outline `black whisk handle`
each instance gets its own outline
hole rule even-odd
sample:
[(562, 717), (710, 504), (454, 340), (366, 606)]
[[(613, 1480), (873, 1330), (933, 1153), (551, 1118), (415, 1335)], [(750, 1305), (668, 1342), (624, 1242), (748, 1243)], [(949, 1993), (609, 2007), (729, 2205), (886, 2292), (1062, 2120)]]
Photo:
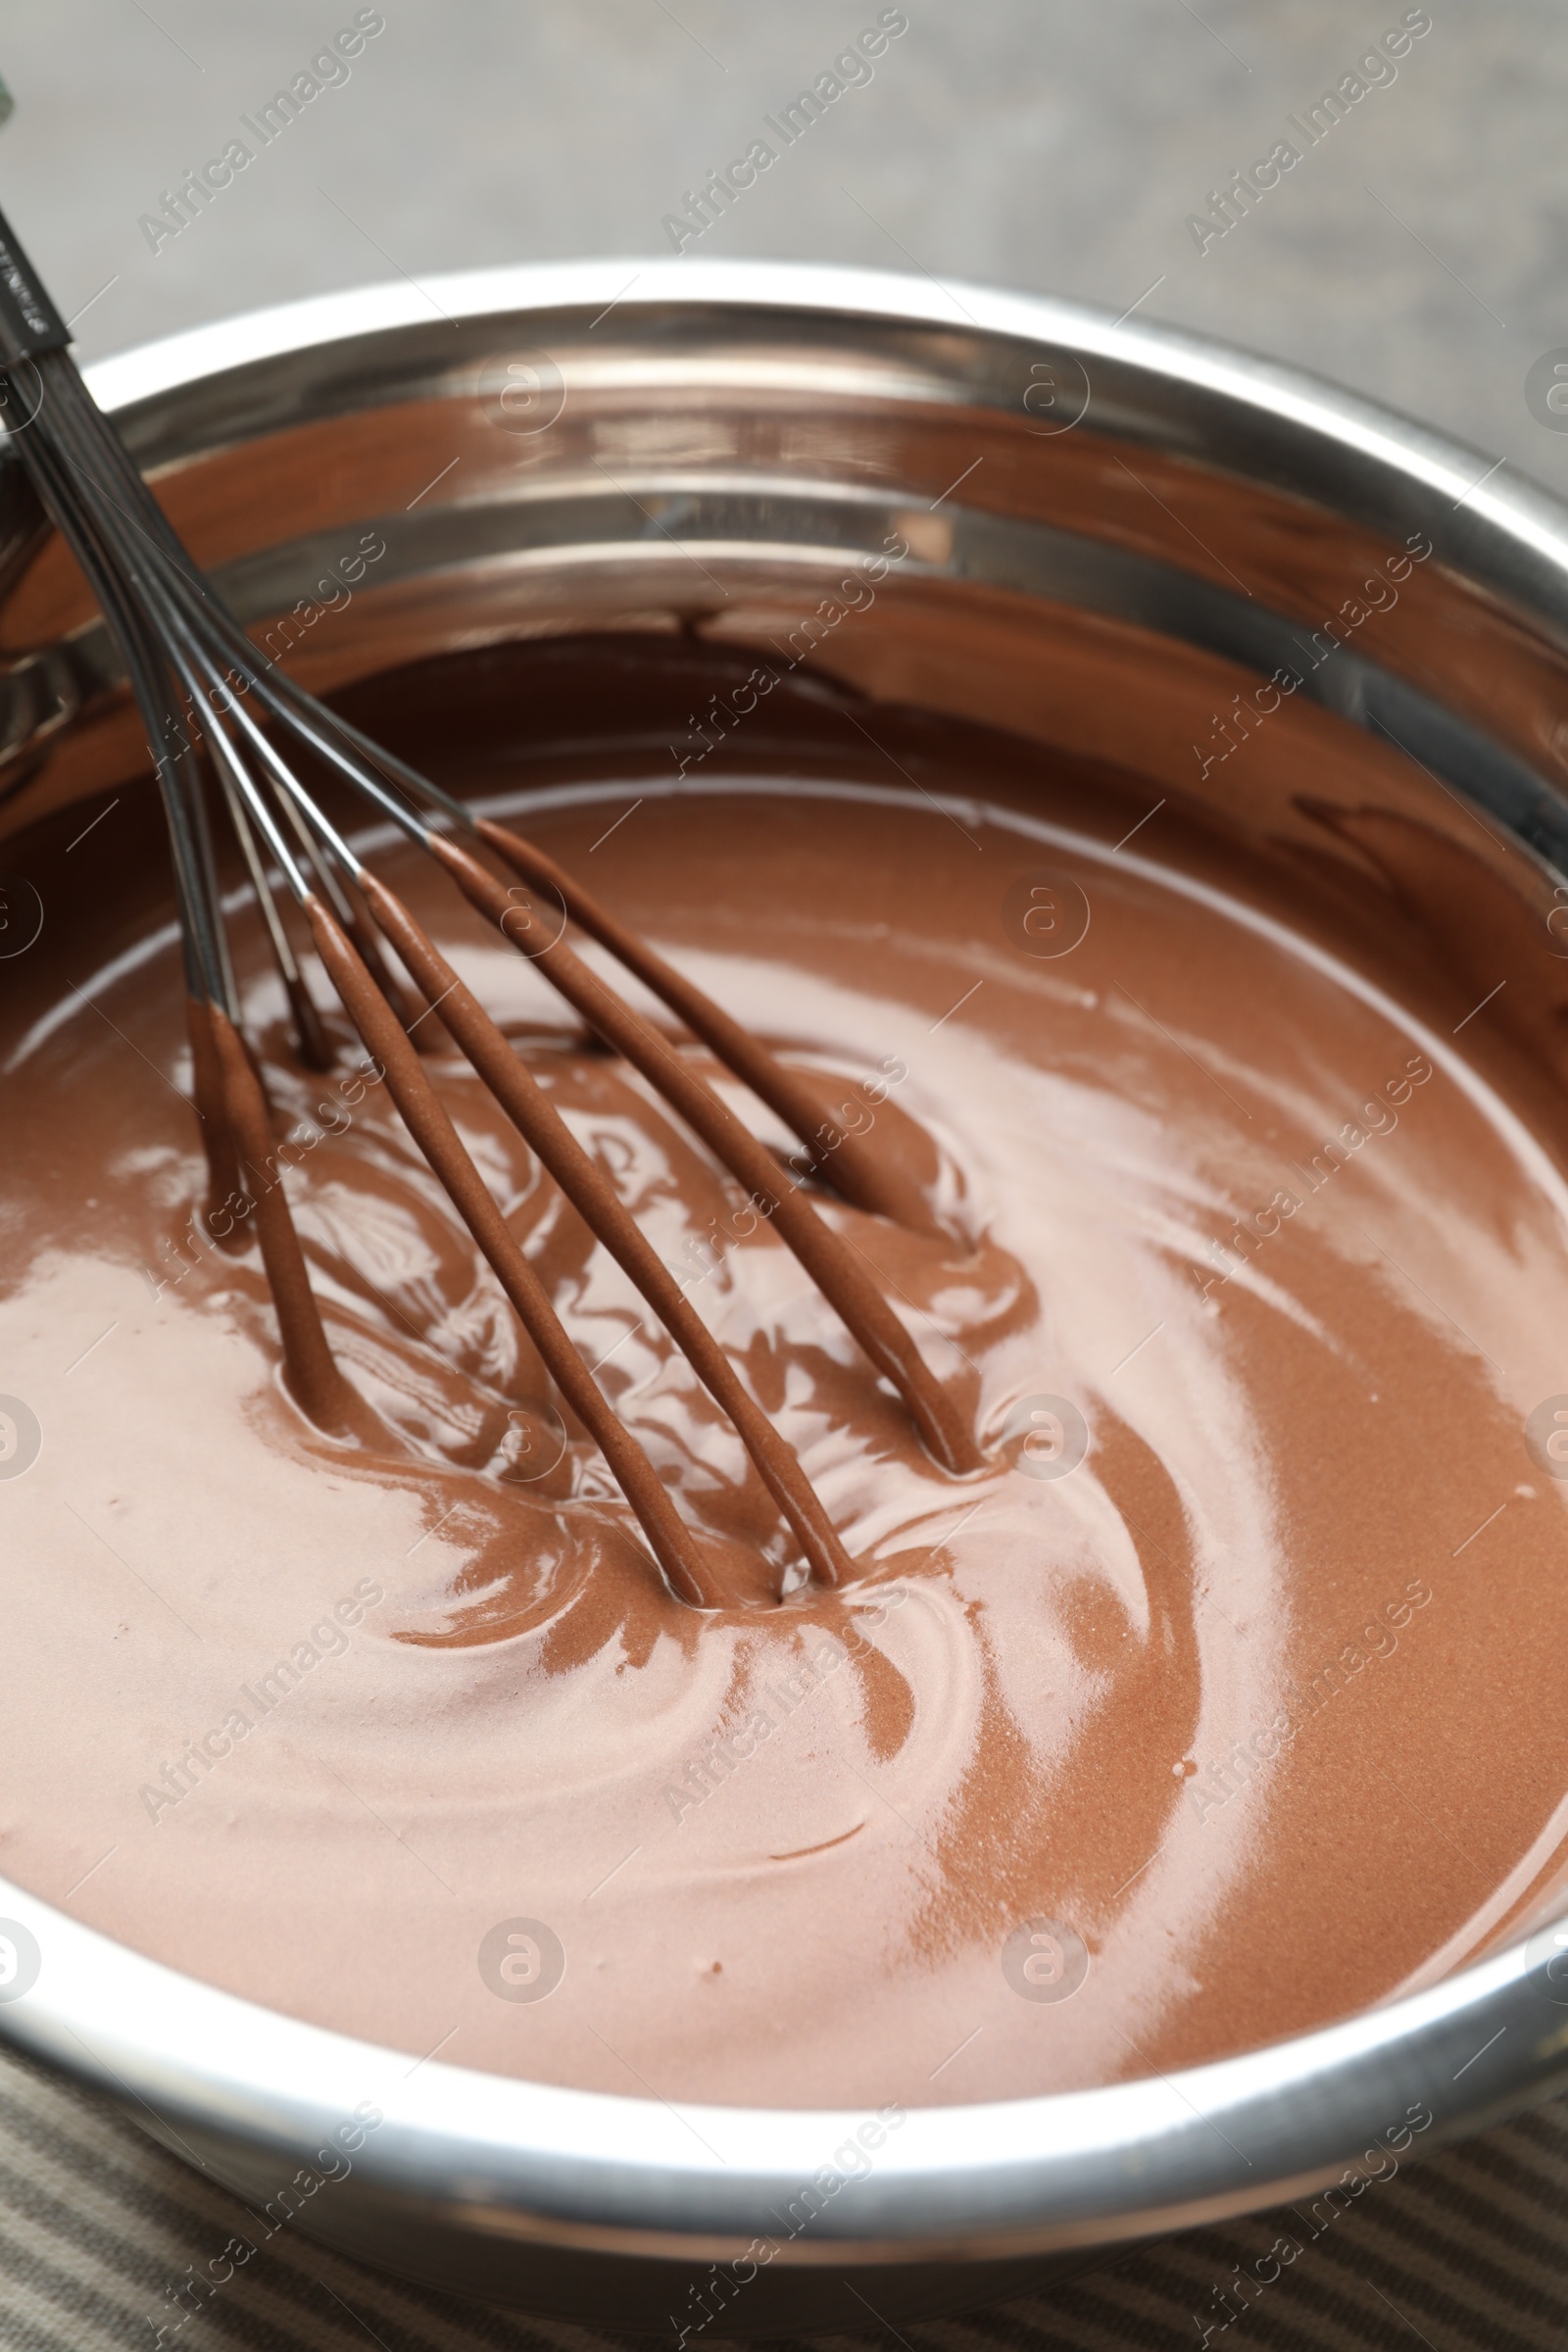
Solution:
[(70, 344), (70, 333), (4, 217), (0, 213), (0, 368), (8, 368), (48, 351), (63, 349)]

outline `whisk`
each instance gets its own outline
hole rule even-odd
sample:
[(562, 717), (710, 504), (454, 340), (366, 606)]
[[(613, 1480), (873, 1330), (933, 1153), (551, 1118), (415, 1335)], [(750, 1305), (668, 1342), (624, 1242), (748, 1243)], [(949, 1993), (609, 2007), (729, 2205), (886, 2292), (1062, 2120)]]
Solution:
[[(222, 808), (249, 872), (305, 1062), (324, 1068), (332, 1058), (324, 1026), (274, 899), (269, 860), (302, 915), (318, 958), (413, 1136), (488, 1263), (561, 1395), (606, 1458), (673, 1592), (700, 1607), (723, 1598), (714, 1571), (643, 1448), (597, 1384), (442, 1105), (409, 1029), (436, 1017), (501, 1108), (656, 1314), (738, 1434), (818, 1583), (846, 1582), (856, 1571), (797, 1455), (756, 1402), (683, 1291), (504, 1035), (400, 898), (372, 873), (289, 762), (301, 750), (438, 861), (470, 905), (527, 956), (598, 1036), (635, 1067), (751, 1197), (910, 1414), (933, 1460), (954, 1475), (981, 1466), (975, 1439), (860, 1260), (760, 1141), (679, 1051), (574, 951), (567, 923), (599, 943), (796, 1134), (818, 1177), (859, 1209), (930, 1228), (924, 1201), (858, 1135), (827, 1115), (815, 1091), (526, 838), (469, 809), (344, 721), (260, 655), (173, 530), (70, 357), (70, 333), (0, 215), (0, 365), (9, 440), (84, 576), (118, 647), (147, 736), (170, 837), (180, 918), (194, 1075), (213, 1197), (248, 1202), (279, 1324), (286, 1386), (312, 1423), (340, 1440), (384, 1446), (387, 1436), (334, 1360), (281, 1183), (247, 1193), (243, 1171), (265, 1167), (272, 1147), (267, 1095), (243, 1034), (216, 873), (209, 809)], [(416, 1012), (387, 964), (384, 941), (426, 1000)]]

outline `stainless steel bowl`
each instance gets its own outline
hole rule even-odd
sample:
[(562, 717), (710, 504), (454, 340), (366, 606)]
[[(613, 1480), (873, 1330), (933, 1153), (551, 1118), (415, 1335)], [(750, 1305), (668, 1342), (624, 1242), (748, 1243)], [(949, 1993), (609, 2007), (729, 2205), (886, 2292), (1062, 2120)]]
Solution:
[[(1434, 828), (1508, 915), (1525, 975), (1504, 1016), (1520, 1054), (1549, 1050), (1559, 865), (1568, 869), (1568, 513), (1467, 450), (1294, 371), (1194, 338), (1051, 302), (850, 271), (684, 261), (506, 270), (325, 298), (188, 334), (98, 367), (93, 379), (192, 541), (247, 617), (292, 628), (299, 672), (324, 688), (437, 651), (578, 630), (692, 628), (738, 646), (800, 632), (838, 579), (896, 535), (907, 548), (868, 611), (819, 634), (808, 662), (887, 699), (988, 721), (1101, 761), (1321, 874), (1355, 854), (1302, 812), (1304, 784), (1322, 779)], [(0, 2034), (110, 2094), (169, 2146), (326, 2242), (427, 2281), (589, 2322), (692, 2334), (854, 2328), (997, 2298), (1120, 2243), (1311, 2192), (1396, 2132), (1427, 2148), (1568, 2085), (1568, 1992), (1551, 1928), (1429, 1989), (1299, 2039), (1179, 2075), (1068, 2095), (912, 2112), (860, 2171), (842, 2156), (857, 2116), (668, 2105), (539, 2086), (378, 2049), (247, 2004), (106, 1940), (19, 1887), (0, 1882), (0, 1914), (36, 1942), (36, 1982), (0, 1972)], [(9, 461), (0, 465), (0, 831), (136, 771), (141, 749), (108, 645)], [(368, 532), (386, 549), (319, 626), (320, 581)], [(1412, 908), (1448, 952), (1465, 1002), (1467, 941), (1450, 906)], [(1258, 721), (1266, 716), (1267, 754), (1233, 756)], [(1362, 583), (1398, 577), (1394, 603)]]

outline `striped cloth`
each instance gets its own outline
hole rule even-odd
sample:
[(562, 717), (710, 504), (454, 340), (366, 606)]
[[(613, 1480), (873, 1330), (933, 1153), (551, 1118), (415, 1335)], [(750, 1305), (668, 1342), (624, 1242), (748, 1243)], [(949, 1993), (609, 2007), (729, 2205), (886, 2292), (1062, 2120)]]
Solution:
[[(1231, 2352), (1526, 2352), (1527, 2347), (1568, 2352), (1568, 2102), (1559, 2102), (1366, 2188), (1353, 2206), (1287, 2209), (1189, 2234), (1113, 2262), (1051, 2295), (864, 2338), (920, 2352), (1158, 2352), (1207, 2341)], [(0, 2345), (8, 2352), (149, 2352), (158, 2327), (175, 2314), (164, 2291), (248, 2224), (244, 2210), (92, 2096), (0, 2051)], [(226, 2343), (250, 2352), (345, 2352), (378, 2342), (386, 2352), (463, 2352), (484, 2346), (514, 2352), (607, 2352), (625, 2341), (412, 2287), (295, 2237), (266, 2247), (180, 2329), (181, 2352)]]

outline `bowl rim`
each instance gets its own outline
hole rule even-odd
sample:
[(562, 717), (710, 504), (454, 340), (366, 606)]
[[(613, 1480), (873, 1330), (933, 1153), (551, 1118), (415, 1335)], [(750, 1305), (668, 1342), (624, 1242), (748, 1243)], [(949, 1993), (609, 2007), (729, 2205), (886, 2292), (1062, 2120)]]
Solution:
[[(44, 1961), (30, 1991), (0, 2003), (0, 2038), (102, 2090), (199, 2165), (215, 2140), (271, 2155), (280, 2173), (318, 2153), (393, 2192), (439, 2199), (497, 2225), (525, 2214), (556, 2242), (697, 2253), (782, 2235), (782, 2213), (815, 2190), (804, 2259), (874, 2260), (960, 2251), (969, 2257), (1119, 2240), (1295, 2197), (1366, 2161), (1355, 2193), (1421, 2136), (1423, 2150), (1507, 2115), (1568, 2084), (1568, 1988), (1545, 1992), (1540, 1949), (1552, 1928), (1430, 1988), (1302, 2035), (1170, 2075), (1016, 2099), (926, 2108), (758, 2108), (579, 2090), (416, 2057), (270, 2010), (132, 1950), (0, 1878), (0, 1935), (23, 1926)], [(1486, 2071), (1456, 2099), (1453, 2086), (1480, 2064)]]
[(1568, 504), (1511, 465), (1501, 466), (1482, 450), (1314, 372), (1213, 337), (1050, 295), (1033, 295), (956, 278), (942, 281), (846, 265), (764, 260), (738, 262), (685, 255), (514, 265), (431, 275), (419, 282), (376, 283), (312, 296), (188, 328), (90, 363), (82, 369), (97, 398), (109, 410), (126, 409), (231, 369), (395, 329), (519, 315), (592, 311), (594, 326), (618, 308), (810, 314), (1064, 347), (1313, 437), (1353, 466), (1347, 489), (1388, 467), (1442, 512), (1464, 520), (1449, 527), (1451, 548), (1474, 569), (1477, 559), (1533, 556), (1532, 584), (1568, 590)]
[[(1267, 2204), (1423, 2134), (1424, 2148), (1496, 2119), (1568, 2085), (1568, 2019), (1544, 1972), (1553, 1924), (1436, 1985), (1314, 2032), (1177, 2074), (1019, 2099), (891, 2111), (716, 2106), (564, 2088), (392, 2051), (243, 2000), (118, 1943), (0, 1877), (0, 1928), (20, 1922), (43, 1953), (37, 1981), (19, 1999), (0, 1992), (0, 2037), (105, 2091), (188, 2154), (240, 2143), (291, 2162), (335, 2146), (362, 2108), (353, 2168), (387, 2191), (444, 2203), (475, 2226), (561, 2242), (702, 2254), (769, 2241), (788, 2263), (1030, 2250), (1122, 2239)], [(1486, 456), (1323, 379), (1208, 338), (1044, 296), (816, 264), (720, 261), (685, 256), (507, 267), (324, 294), (185, 330), (88, 366), (85, 375), (106, 408), (123, 411), (256, 364), (431, 323), (657, 308), (837, 318), (1020, 341), (1080, 353), (1317, 449), (1325, 464), (1321, 504), (1352, 514), (1367, 481), (1455, 517), (1446, 554), (1473, 580), (1506, 595), (1547, 633), (1568, 639), (1568, 508), (1532, 483), (1487, 471)], [(804, 2243), (781, 2233), (780, 2210), (815, 2198)]]

